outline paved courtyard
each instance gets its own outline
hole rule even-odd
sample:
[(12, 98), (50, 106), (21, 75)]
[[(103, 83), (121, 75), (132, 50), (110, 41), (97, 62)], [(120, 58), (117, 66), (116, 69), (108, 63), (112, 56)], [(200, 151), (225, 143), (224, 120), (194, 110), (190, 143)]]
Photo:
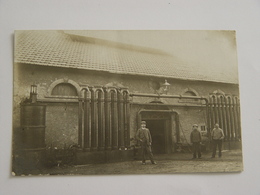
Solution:
[(225, 172), (239, 172), (243, 170), (242, 154), (241, 150), (235, 150), (229, 151), (225, 150), (221, 159), (217, 157), (212, 160), (211, 153), (203, 154), (202, 159), (191, 159), (192, 154), (188, 153), (182, 153), (162, 155), (155, 155), (155, 157), (157, 164), (153, 166), (148, 160), (146, 165), (142, 165), (140, 160), (136, 160), (123, 162), (110, 163), (96, 164), (79, 165), (69, 166), (55, 167), (48, 169), (33, 171), (31, 175), (37, 175), (39, 174), (48, 175), (100, 175), (105, 174), (103, 175), (117, 174), (115, 175), (124, 174), (161, 174), (184, 173), (190, 173)]

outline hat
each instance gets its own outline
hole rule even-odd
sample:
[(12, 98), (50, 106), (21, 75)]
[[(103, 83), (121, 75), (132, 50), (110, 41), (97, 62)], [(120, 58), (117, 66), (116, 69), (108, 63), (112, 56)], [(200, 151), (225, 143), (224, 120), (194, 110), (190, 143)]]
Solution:
[(146, 124), (146, 121), (141, 121), (141, 124)]

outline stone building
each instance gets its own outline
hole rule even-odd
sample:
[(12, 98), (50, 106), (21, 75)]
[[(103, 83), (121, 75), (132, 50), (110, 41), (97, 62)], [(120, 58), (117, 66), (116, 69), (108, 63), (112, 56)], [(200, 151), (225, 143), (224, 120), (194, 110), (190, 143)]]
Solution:
[(197, 67), (176, 62), (175, 58), (164, 51), (107, 40), (100, 38), (86, 36), (68, 31), (17, 31), (15, 35), (13, 120), (14, 136), (21, 131), (21, 105), (30, 95), (31, 85), (37, 87), (37, 103), (46, 105), (44, 136), (44, 146), (60, 148), (72, 145), (79, 145), (82, 150), (78, 158), (88, 154), (118, 151), (132, 155), (131, 151), (136, 143), (134, 139), (136, 132), (140, 125), (140, 120), (146, 120), (152, 135), (154, 153), (173, 153), (189, 145), (189, 140), (192, 124), (198, 124), (206, 142), (214, 124), (218, 122), (225, 133), (225, 147), (230, 150), (241, 143), (241, 138), (238, 77), (237, 72), (225, 72), (217, 70), (212, 71), (206, 65)]

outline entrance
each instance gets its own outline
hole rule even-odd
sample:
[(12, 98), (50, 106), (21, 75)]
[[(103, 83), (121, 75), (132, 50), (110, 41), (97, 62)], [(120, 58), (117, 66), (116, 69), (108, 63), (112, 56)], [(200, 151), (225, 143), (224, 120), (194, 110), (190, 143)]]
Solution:
[(169, 154), (173, 152), (175, 150), (174, 145), (173, 137), (173, 133), (175, 133), (176, 139), (178, 142), (179, 138), (179, 124), (178, 113), (174, 111), (170, 110), (163, 110), (141, 109), (138, 113), (138, 126), (142, 125), (141, 124), (141, 121), (146, 121), (146, 125), (149, 129), (151, 134), (152, 140), (152, 147), (153, 153), (158, 154), (165, 154), (165, 153)]
[(166, 153), (166, 146), (165, 125), (166, 121), (164, 120), (146, 120), (146, 125), (147, 127), (150, 131), (152, 139), (152, 150), (154, 154), (161, 154)]

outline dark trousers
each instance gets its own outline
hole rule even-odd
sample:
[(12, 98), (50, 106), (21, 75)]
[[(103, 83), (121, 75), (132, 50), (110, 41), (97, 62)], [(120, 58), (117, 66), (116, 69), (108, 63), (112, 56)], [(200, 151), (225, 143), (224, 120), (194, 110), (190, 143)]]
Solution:
[(193, 158), (196, 158), (197, 157), (197, 153), (199, 158), (201, 157), (201, 151), (200, 142), (193, 142), (192, 148), (193, 150)]
[(221, 151), (222, 149), (222, 140), (213, 140), (215, 139), (212, 140), (213, 146), (213, 150), (212, 157), (215, 157), (217, 148), (218, 146), (219, 154), (218, 156), (221, 157), (222, 155)]
[(142, 143), (141, 145), (142, 149), (142, 162), (145, 162), (146, 158), (146, 156), (147, 154), (152, 163), (154, 162), (153, 156), (151, 148), (151, 146), (146, 143)]

